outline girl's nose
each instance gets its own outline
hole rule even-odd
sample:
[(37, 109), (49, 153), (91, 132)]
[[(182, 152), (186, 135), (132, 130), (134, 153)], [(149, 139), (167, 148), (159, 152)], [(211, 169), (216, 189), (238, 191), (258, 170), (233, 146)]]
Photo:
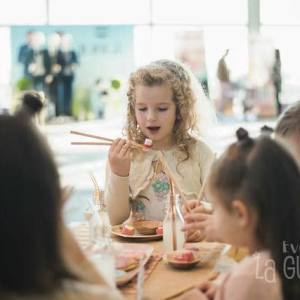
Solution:
[(149, 110), (147, 116), (148, 121), (151, 121), (156, 120), (156, 114), (153, 110)]

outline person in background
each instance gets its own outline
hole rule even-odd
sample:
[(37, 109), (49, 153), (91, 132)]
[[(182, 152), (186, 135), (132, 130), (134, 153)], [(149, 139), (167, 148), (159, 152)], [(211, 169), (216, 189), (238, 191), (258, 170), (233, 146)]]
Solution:
[(233, 96), (232, 84), (230, 78), (230, 74), (226, 61), (226, 57), (227, 57), (229, 53), (229, 49), (226, 49), (225, 53), (224, 54), (221, 58), (218, 63), (217, 72), (217, 77), (219, 81), (220, 87), (220, 97), (219, 102), (217, 106), (220, 111), (225, 114), (232, 114)]
[(282, 85), (281, 66), (281, 62), (280, 53), (279, 49), (275, 49), (275, 53), (273, 66), (272, 68), (271, 79), (273, 83), (275, 91), (275, 99), (276, 103), (277, 115), (281, 115), (280, 114), (282, 111), (281, 97)]
[[(209, 282), (202, 283), (194, 290), (185, 295), (182, 299), (246, 300), (251, 299), (263, 300), (267, 299), (278, 300), (295, 300), (300, 298), (299, 278), (296, 271), (300, 255), (299, 251), (292, 251), (300, 245), (300, 204), (299, 200), (300, 190), (300, 173), (295, 162), (288, 152), (278, 143), (265, 135), (255, 140), (249, 137), (247, 131), (241, 128), (237, 132), (238, 141), (232, 144), (214, 164), (208, 179), (208, 196), (214, 208), (212, 217), (215, 229), (222, 240), (235, 246), (248, 248), (252, 256), (247, 258), (225, 275), (219, 286)], [(189, 228), (196, 227), (192, 215), (185, 218)]]
[(25, 91), (21, 97), (21, 103), (19, 107), (17, 109), (17, 113), (21, 114), (24, 113), (28, 115), (36, 124), (40, 124), (43, 123), (42, 116), (41, 118), (41, 113), (45, 105), (44, 103), (45, 101), (43, 92), (29, 91)]
[(29, 77), (28, 69), (26, 67), (26, 61), (30, 51), (32, 49), (35, 32), (33, 31), (28, 31), (26, 34), (26, 43), (21, 46), (18, 53), (18, 62), (24, 66), (24, 72), (23, 70), (24, 76), (25, 77)]
[(61, 38), (61, 48), (63, 60), (62, 65), (62, 73), (63, 92), (62, 96), (63, 104), (63, 115), (72, 116), (72, 110), (73, 88), (73, 82), (75, 77), (75, 73), (78, 63), (78, 58), (76, 52), (73, 50), (72, 45), (73, 39), (71, 35), (64, 33)]
[(48, 47), (47, 52), (49, 57), (50, 63), (50, 70), (48, 75), (46, 76), (45, 81), (47, 85), (48, 89), (49, 98), (51, 103), (54, 108), (55, 116), (59, 116), (63, 114), (64, 110), (63, 103), (62, 94), (61, 96), (62, 82), (61, 73), (62, 71), (63, 57), (61, 49), (61, 38), (58, 33), (54, 32), (49, 36), (48, 41)]
[(26, 69), (29, 77), (33, 83), (33, 88), (38, 91), (45, 91), (45, 79), (47, 75), (50, 71), (50, 61), (49, 57), (48, 52), (44, 47), (45, 41), (45, 37), (44, 33), (40, 32), (36, 32), (33, 38), (32, 47), (29, 51), (28, 55), (25, 62)]
[(297, 163), (300, 169), (300, 101), (298, 101), (292, 105), (285, 110), (281, 115), (278, 120), (277, 124), (275, 128), (275, 138), (281, 142), (286, 147), (288, 151), (290, 151)]
[(1, 246), (0, 265), (0, 299), (11, 300), (69, 300), (121, 299), (120, 293), (109, 288), (82, 251), (69, 230), (63, 223), (62, 209), (64, 201), (57, 168), (50, 150), (42, 137), (30, 120), (27, 97), (24, 97), (25, 110), (20, 109), (15, 116), (0, 115), (0, 151), (1, 155), (0, 164), (0, 177), (1, 183), (0, 196), (1, 200), (0, 221), (0, 242)]
[[(159, 60), (140, 68), (131, 74), (129, 81), (127, 119), (127, 139), (116, 139), (109, 151), (109, 160), (107, 166), (105, 197), (112, 224), (119, 224), (125, 221), (129, 216), (131, 211), (134, 220), (163, 220), (165, 208), (169, 192), (169, 180), (160, 163), (159, 157), (163, 154), (167, 163), (186, 201), (197, 198), (215, 157), (214, 153), (199, 137), (197, 129), (197, 109), (203, 110), (206, 115), (208, 106), (202, 105), (207, 100), (198, 82), (184, 66), (176, 62), (168, 60)], [(153, 147), (148, 152), (138, 151), (131, 151), (130, 140), (143, 145), (145, 138), (152, 139)], [(188, 239), (198, 239), (191, 231)]]

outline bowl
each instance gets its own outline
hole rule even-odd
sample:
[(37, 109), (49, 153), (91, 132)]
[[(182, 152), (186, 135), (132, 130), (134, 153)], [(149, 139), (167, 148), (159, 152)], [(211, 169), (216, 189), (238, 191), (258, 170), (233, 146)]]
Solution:
[(196, 266), (201, 260), (201, 258), (196, 256), (194, 252), (189, 250), (176, 250), (178, 251), (173, 251), (166, 254), (165, 257), (168, 264), (174, 268), (183, 270), (190, 269)]
[(137, 232), (144, 235), (155, 235), (156, 233), (156, 229), (161, 226), (162, 226), (162, 222), (160, 221), (148, 220), (144, 220), (146, 221), (140, 221), (134, 222), (134, 224), (133, 225)]

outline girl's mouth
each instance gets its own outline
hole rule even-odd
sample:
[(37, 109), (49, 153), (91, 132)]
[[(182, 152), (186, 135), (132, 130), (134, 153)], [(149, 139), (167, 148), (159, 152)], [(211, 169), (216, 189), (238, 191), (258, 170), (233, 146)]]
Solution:
[(147, 129), (152, 133), (157, 133), (159, 131), (160, 127), (158, 126), (148, 126)]

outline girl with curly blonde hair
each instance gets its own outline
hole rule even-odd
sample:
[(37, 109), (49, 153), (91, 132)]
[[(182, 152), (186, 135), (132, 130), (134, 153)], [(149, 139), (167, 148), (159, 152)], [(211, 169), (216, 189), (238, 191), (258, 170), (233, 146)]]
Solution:
[[(214, 159), (214, 154), (204, 142), (198, 138), (199, 132), (197, 127), (198, 121), (197, 117), (199, 102), (198, 93), (200, 89), (201, 97), (205, 97), (201, 87), (197, 86), (196, 81), (183, 65), (169, 60), (158, 60), (140, 68), (131, 74), (129, 79), (127, 121), (126, 132), (128, 140), (122, 139), (117, 139), (110, 148), (106, 187), (106, 200), (112, 223), (117, 224), (121, 223), (128, 218), (131, 210), (135, 219), (146, 219), (163, 220), (165, 204), (169, 190), (168, 178), (159, 164), (158, 158), (162, 153), (185, 199), (189, 200), (197, 198), (203, 182)], [(148, 152), (132, 151), (130, 145), (131, 141), (143, 143), (146, 137), (154, 142), (152, 148)]]

